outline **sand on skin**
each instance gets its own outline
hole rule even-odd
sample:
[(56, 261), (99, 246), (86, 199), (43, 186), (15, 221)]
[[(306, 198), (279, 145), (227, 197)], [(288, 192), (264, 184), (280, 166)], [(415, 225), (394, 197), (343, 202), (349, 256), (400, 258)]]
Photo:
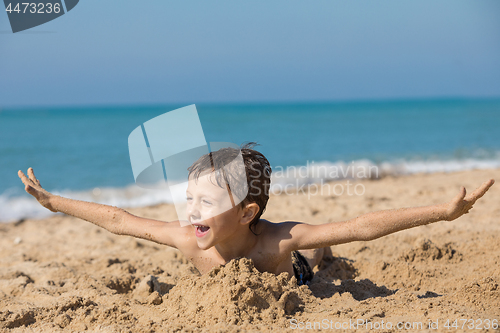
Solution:
[[(425, 329), (430, 320), (439, 322), (439, 331), (449, 331), (443, 327), (447, 320), (474, 319), (476, 327), (481, 319), (500, 320), (500, 186), (496, 183), (470, 213), (453, 222), (441, 222), (401, 232), (370, 242), (358, 242), (331, 247), (335, 256), (322, 262), (310, 286), (298, 286), (284, 274), (277, 276), (256, 271), (249, 259), (235, 260), (202, 276), (198, 275), (195, 269), (177, 250), (134, 238), (114, 235), (87, 222), (59, 214), (43, 220), (30, 220), (0, 225), (0, 332), (60, 331), (137, 332), (170, 331), (292, 331), (292, 322), (317, 322), (342, 323), (360, 319), (376, 323), (421, 322)], [(478, 170), (446, 174), (417, 175), (359, 182), (366, 188), (363, 195), (322, 195), (306, 194), (273, 196), (264, 217), (272, 221), (297, 220), (316, 224), (344, 220), (372, 211), (440, 203), (454, 197), (462, 184), (470, 191), (490, 177), (500, 181), (500, 170)], [(175, 211), (169, 204), (128, 210), (134, 214), (164, 220), (175, 219)]]

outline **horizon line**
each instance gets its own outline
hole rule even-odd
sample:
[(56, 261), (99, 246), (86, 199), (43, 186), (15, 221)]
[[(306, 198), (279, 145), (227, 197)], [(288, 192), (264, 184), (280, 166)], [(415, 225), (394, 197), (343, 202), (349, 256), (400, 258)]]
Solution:
[(500, 96), (475, 97), (453, 96), (444, 96), (440, 97), (408, 97), (386, 98), (370, 98), (348, 99), (335, 99), (329, 100), (325, 99), (309, 100), (294, 100), (244, 101), (220, 101), (178, 102), (172, 102), (150, 103), (146, 102), (128, 103), (112, 103), (78, 104), (51, 104), (32, 105), (28, 104), (24, 105), (10, 105), (0, 106), (0, 112), (8, 110), (47, 109), (60, 109), (71, 108), (75, 109), (106, 108), (132, 108), (143, 107), (150, 108), (173, 107), (180, 107), (194, 104), (201, 106), (254, 106), (277, 105), (304, 105), (308, 104), (323, 105), (333, 105), (378, 104), (383, 104), (417, 102), (423, 103), (430, 102), (500, 102)]

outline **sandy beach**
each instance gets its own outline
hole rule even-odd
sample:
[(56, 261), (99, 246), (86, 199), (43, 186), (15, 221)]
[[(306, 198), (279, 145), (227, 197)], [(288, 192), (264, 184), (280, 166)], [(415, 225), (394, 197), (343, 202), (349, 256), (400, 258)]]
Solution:
[[(257, 272), (248, 259), (235, 260), (202, 276), (177, 250), (134, 238), (114, 235), (87, 222), (60, 214), (41, 220), (26, 220), (13, 223), (0, 223), (0, 332), (61, 332), (78, 331), (111, 332), (241, 332), (294, 331), (317, 327), (325, 331), (343, 328), (365, 331), (397, 331), (398, 325), (412, 331), (456, 331), (485, 330), (500, 322), (500, 169), (413, 175), (355, 182), (362, 195), (301, 193), (272, 196), (264, 218), (275, 222), (293, 220), (317, 224), (346, 220), (371, 211), (441, 203), (452, 199), (463, 184), (470, 192), (491, 177), (498, 181), (470, 213), (452, 222), (441, 222), (400, 232), (369, 242), (358, 242), (331, 247), (335, 257), (328, 258), (321, 263), (310, 286), (298, 286), (284, 274), (279, 276)], [(169, 204), (128, 210), (134, 214), (166, 221), (175, 219), (175, 211)]]

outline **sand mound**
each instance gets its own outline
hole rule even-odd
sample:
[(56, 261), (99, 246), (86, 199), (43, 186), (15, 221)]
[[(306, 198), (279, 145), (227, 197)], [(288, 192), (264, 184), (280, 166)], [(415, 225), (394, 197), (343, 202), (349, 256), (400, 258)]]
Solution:
[(182, 278), (163, 299), (167, 320), (174, 319), (200, 327), (219, 323), (238, 324), (248, 324), (262, 321), (282, 327), (285, 325), (283, 318), (303, 309), (303, 305), (313, 297), (307, 286), (297, 287), (295, 278), (289, 279), (288, 273), (283, 273), (278, 276), (268, 273), (260, 273), (255, 269), (251, 260), (244, 258), (232, 260), (224, 266), (219, 267), (200, 277), (190, 277)]
[(402, 258), (407, 262), (423, 261), (434, 260), (449, 260), (454, 259), (460, 261), (462, 255), (453, 248), (451, 243), (447, 243), (440, 247), (439, 247), (430, 240), (428, 239), (421, 239), (416, 242), (416, 246), (402, 256)]
[(345, 258), (329, 256), (324, 258), (320, 266), (320, 270), (316, 272), (314, 277), (314, 281), (326, 281), (331, 282), (335, 280), (339, 280), (354, 279), (357, 275), (357, 271), (353, 264), (353, 261)]

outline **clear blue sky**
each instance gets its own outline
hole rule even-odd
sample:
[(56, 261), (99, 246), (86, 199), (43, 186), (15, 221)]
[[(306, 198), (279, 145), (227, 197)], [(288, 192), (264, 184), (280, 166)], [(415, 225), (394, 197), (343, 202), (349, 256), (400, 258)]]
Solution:
[(12, 34), (5, 11), (0, 13), (0, 107), (31, 106), (226, 102), (315, 101), (452, 97), (500, 97), (500, 1), (496, 0), (427, 0), (341, 1), (327, 0), (307, 1), (285, 0), (219, 0), (165, 1), (82, 0), (72, 11), (55, 20), (24, 32)]

